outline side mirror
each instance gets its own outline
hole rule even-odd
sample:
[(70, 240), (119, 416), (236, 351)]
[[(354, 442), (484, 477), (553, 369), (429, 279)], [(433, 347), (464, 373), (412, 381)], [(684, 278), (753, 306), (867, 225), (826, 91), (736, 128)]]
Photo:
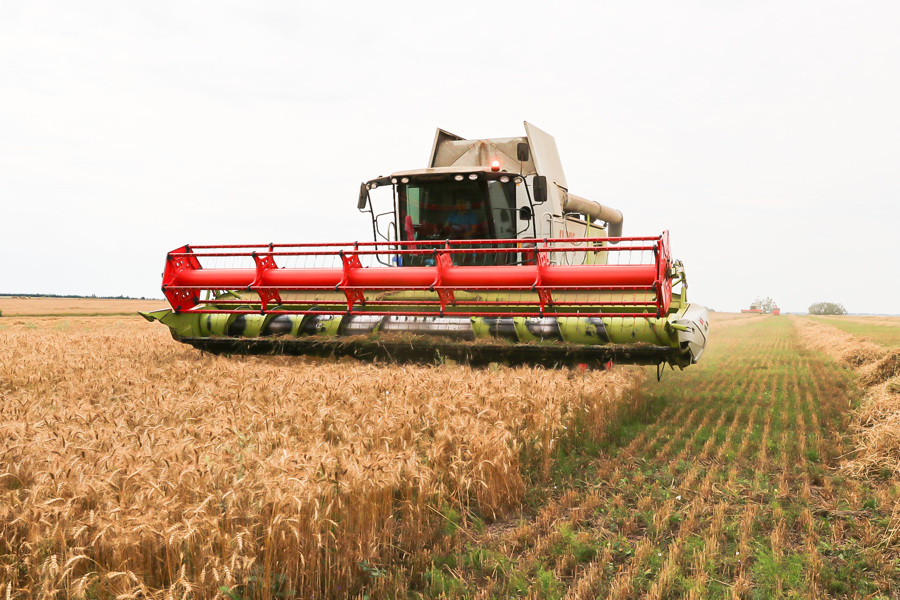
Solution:
[(369, 192), (367, 187), (365, 183), (361, 183), (358, 201), (358, 210), (363, 211), (366, 207), (369, 201)]
[(530, 221), (533, 216), (533, 212), (529, 206), (524, 206), (519, 209), (519, 220)]
[(544, 204), (548, 199), (548, 193), (547, 180), (546, 176), (534, 176), (533, 181), (534, 202), (537, 204)]
[(517, 143), (517, 159), (521, 162), (525, 162), (529, 160), (529, 148), (528, 144), (524, 142)]

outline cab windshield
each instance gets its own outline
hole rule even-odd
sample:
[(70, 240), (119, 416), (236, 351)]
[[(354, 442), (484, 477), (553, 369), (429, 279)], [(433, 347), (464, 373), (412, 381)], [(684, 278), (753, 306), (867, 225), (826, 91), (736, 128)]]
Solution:
[(459, 181), (448, 178), (432, 181), (417, 181), (398, 185), (398, 197), (401, 239), (406, 240), (483, 239), (516, 238), (515, 186), (513, 182), (502, 183), (496, 180), (466, 179)]
[[(421, 179), (397, 186), (399, 217), (399, 228), (401, 239), (408, 241), (507, 239), (516, 238), (517, 215), (516, 208), (516, 186), (513, 181), (503, 182), (481, 178), (473, 180), (468, 178), (458, 181), (450, 175), (433, 179)], [(483, 254), (454, 254), (453, 259), (455, 264), (504, 264), (516, 259), (512, 254)], [(418, 260), (408, 257), (404, 264), (418, 263)], [(479, 247), (476, 243), (464, 247), (473, 248)]]

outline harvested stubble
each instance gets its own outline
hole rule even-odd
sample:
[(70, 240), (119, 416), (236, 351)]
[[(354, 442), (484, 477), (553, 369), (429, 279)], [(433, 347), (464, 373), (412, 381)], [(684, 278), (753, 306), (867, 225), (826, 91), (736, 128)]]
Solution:
[(885, 541), (887, 520), (899, 488), (879, 480), (864, 480), (831, 473), (837, 457), (845, 454), (849, 374), (817, 353), (800, 347), (789, 318), (765, 317), (747, 326), (727, 329), (708, 350), (700, 364), (643, 386), (648, 409), (636, 419), (624, 422), (601, 454), (585, 453), (583, 466), (575, 469), (578, 486), (543, 506), (534, 519), (474, 532), (445, 555), (436, 558), (426, 597), (571, 599), (694, 598), (853, 598), (898, 597), (897, 544)]
[(772, 317), (771, 315), (748, 313), (721, 313), (715, 312), (710, 314), (710, 321), (714, 330), (726, 329), (735, 326), (745, 325), (760, 321)]
[(856, 371), (859, 376), (859, 382), (866, 390), (866, 394), (857, 412), (857, 452), (853, 459), (846, 462), (844, 467), (853, 474), (862, 474), (888, 470), (900, 477), (900, 349), (888, 349), (823, 323), (804, 319), (797, 321), (800, 339), (808, 346), (822, 351)]
[(900, 347), (900, 317), (888, 317), (848, 316), (815, 316), (811, 318), (816, 321), (827, 324), (851, 334), (886, 347)]
[(230, 591), (245, 597), (343, 597), (363, 591), (379, 595), (404, 586), (429, 562), (428, 546), (439, 537), (447, 512), (474, 510), (490, 520), (519, 504), (530, 475), (548, 469), (558, 441), (567, 434), (602, 436), (616, 416), (636, 407), (633, 390), (639, 371), (586, 372), (531, 369), (401, 366), (279, 358), (228, 358), (205, 355), (172, 342), (164, 332), (136, 320), (94, 319), (46, 319), (0, 329), (0, 575), (0, 590), (13, 598), (60, 594), (76, 597), (138, 594), (148, 597), (213, 597)]
[(714, 311), (709, 313), (709, 320), (716, 325), (727, 322), (744, 320), (749, 319), (757, 319), (761, 316), (766, 316), (755, 313), (735, 313)]
[(900, 317), (894, 316), (851, 316), (847, 315), (835, 316), (830, 315), (818, 317), (820, 319), (830, 323), (851, 322), (882, 327), (900, 327)]

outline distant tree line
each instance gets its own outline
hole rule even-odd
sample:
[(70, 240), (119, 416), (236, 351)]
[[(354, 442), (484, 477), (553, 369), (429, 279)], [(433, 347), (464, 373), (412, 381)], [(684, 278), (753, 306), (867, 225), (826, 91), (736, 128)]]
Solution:
[(140, 297), (132, 297), (123, 295), (113, 296), (82, 295), (48, 294), (22, 293), (0, 293), (0, 297), (36, 297), (74, 299), (110, 299), (123, 300), (127, 299), (138, 300), (152, 300), (152, 298)]
[(822, 302), (818, 302), (811, 305), (808, 310), (810, 315), (847, 315), (847, 310), (841, 303)]

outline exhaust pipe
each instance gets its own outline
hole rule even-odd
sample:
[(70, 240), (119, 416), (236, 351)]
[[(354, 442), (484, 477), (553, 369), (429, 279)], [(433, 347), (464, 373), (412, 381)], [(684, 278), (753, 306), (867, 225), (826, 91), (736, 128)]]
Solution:
[(623, 216), (621, 211), (602, 205), (598, 203), (570, 193), (568, 193), (564, 196), (563, 209), (564, 212), (580, 213), (590, 217), (595, 220), (601, 220), (608, 223), (608, 235), (611, 237), (621, 237), (623, 229)]

